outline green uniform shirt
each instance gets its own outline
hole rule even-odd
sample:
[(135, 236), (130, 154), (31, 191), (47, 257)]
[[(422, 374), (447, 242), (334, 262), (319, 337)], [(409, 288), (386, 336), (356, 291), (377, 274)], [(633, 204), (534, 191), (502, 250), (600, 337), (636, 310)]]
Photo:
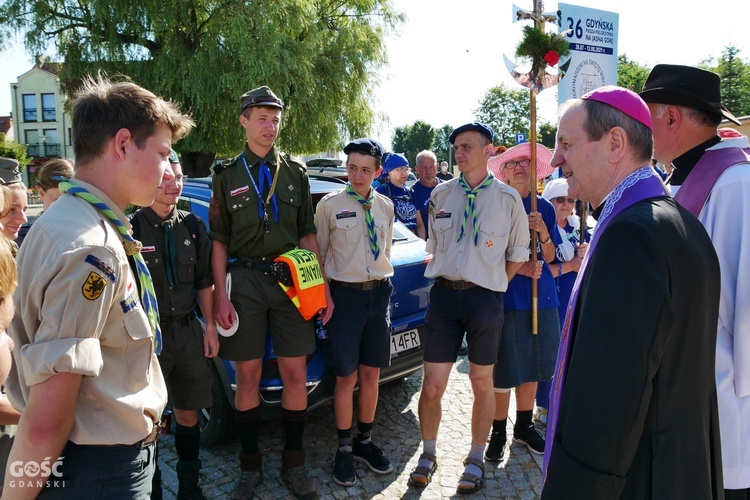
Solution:
[[(226, 244), (229, 256), (238, 256), (254, 260), (269, 260), (298, 246), (299, 238), (316, 233), (314, 222), (309, 182), (304, 164), (279, 154), (274, 146), (263, 159), (252, 153), (246, 145), (242, 154), (224, 163), (215, 171), (212, 188), (213, 192), (209, 212), (210, 238)], [(275, 192), (279, 214), (278, 223), (274, 219), (272, 202), (266, 206), (269, 224), (268, 233), (259, 212), (258, 197), (253, 182), (260, 189), (258, 180), (259, 162), (265, 159), (273, 177), (278, 167), (279, 171)], [(243, 158), (243, 154), (253, 179), (249, 179)], [(261, 195), (264, 203), (268, 193), (264, 191)]]
[[(164, 220), (150, 208), (140, 209), (130, 217), (131, 224), (138, 229), (138, 238), (143, 246), (141, 253), (149, 269), (154, 285), (161, 322), (179, 320), (195, 311), (196, 299), (196, 291), (213, 285), (213, 280), (210, 261), (210, 247), (206, 227), (202, 220), (196, 216), (198, 233), (194, 238), (184, 220), (188, 213), (176, 209)], [(175, 245), (177, 257), (175, 264), (177, 282), (176, 286), (171, 286), (166, 273), (166, 259), (169, 258), (166, 248), (164, 224), (172, 224), (172, 238)]]

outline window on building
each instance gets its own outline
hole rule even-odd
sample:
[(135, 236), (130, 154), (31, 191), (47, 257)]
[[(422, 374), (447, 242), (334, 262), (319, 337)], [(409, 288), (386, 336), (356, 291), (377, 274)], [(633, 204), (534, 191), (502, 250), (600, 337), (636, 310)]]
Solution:
[(37, 111), (36, 94), (23, 94), (23, 106), (24, 122), (38, 122)]
[(58, 138), (58, 133), (57, 129), (43, 129), (43, 137), (42, 141), (44, 146), (43, 156), (48, 158), (55, 157), (60, 157), (60, 150), (61, 150)]
[(24, 130), (25, 137), (24, 137), (27, 148), (27, 154), (28, 156), (37, 158), (40, 157), (40, 147), (39, 134), (38, 130)]
[(41, 94), (42, 102), (42, 111), (43, 121), (48, 122), (52, 122), (56, 121), (56, 116), (55, 95), (50, 93), (48, 94)]

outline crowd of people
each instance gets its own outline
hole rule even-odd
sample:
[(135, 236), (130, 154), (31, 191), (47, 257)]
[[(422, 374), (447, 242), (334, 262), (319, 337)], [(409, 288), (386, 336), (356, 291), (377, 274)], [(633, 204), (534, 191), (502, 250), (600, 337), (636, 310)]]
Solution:
[[(87, 79), (72, 101), (75, 165), (63, 159), (44, 164), (37, 178), (45, 212), (28, 231), (26, 191), (15, 160), (0, 158), (0, 381), (6, 381), (0, 405), (0, 454), (5, 462), (3, 498), (162, 498), (157, 446), (160, 420), (169, 399), (174, 413), (179, 498), (202, 499), (198, 410), (211, 405), (211, 379), (206, 359), (218, 356), (235, 362), (235, 409), (240, 449), (231, 499), (250, 499), (264, 479), (259, 386), (267, 332), (272, 340), (284, 388), (280, 412), (284, 435), (280, 479), (298, 499), (318, 498), (305, 461), (306, 359), (316, 348), (315, 321), (327, 327), (335, 380), (333, 481), (346, 488), (357, 483), (356, 461), (377, 474), (390, 474), (395, 466), (376, 443), (379, 370), (390, 362), (391, 246), (394, 222), (399, 220), (425, 240), (430, 259), (424, 274), (433, 280), (425, 322), (423, 379), (418, 408), (421, 454), (407, 481), (416, 489), (427, 487), (440, 464), (437, 443), (449, 376), (465, 341), (473, 399), (469, 441), (455, 491), (464, 495), (483, 489), (487, 464), (507, 459), (510, 393), (516, 393), (511, 438), (544, 458), (542, 498), (750, 498), (750, 223), (750, 146), (741, 134), (718, 130), (723, 118), (740, 123), (721, 103), (718, 75), (688, 66), (656, 65), (640, 94), (614, 86), (604, 86), (561, 106), (555, 150), (523, 143), (496, 154), (493, 129), (476, 121), (456, 128), (449, 137), (458, 167), (455, 178), (430, 150), (416, 154), (417, 183), (406, 187), (411, 160), (370, 138), (355, 138), (344, 147), (348, 184), (313, 207), (305, 165), (277, 148), (285, 104), (267, 85), (239, 96), (239, 121), (246, 138), (242, 153), (214, 167), (208, 223), (176, 207), (186, 177), (172, 145), (192, 130), (194, 121), (173, 104), (130, 82), (113, 82), (102, 76)], [(597, 223), (588, 225), (587, 206)]]

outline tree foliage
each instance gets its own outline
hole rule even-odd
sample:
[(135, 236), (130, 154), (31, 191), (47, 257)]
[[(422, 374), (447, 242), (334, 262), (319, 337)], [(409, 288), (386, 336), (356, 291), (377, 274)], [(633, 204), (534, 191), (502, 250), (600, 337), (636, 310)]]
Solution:
[(19, 162), (19, 167), (22, 171), (31, 160), (27, 156), (25, 146), (14, 141), (6, 140), (6, 136), (4, 133), (0, 133), (0, 157), (13, 158)]
[(60, 83), (68, 90), (74, 89), (83, 76), (101, 69), (111, 75), (119, 73), (190, 111), (198, 127), (176, 147), (182, 152), (232, 154), (240, 149), (244, 136), (238, 121), (240, 95), (251, 88), (266, 84), (286, 103), (279, 143), (286, 151), (297, 154), (340, 148), (345, 139), (368, 134), (375, 114), (369, 105), (379, 69), (385, 62), (384, 35), (403, 20), (387, 0), (277, 0), (270, 2), (235, 0), (164, 0), (146, 3), (128, 0), (6, 0), (0, 4), (0, 28), (25, 34), (26, 49), (33, 53), (50, 53), (64, 62)]
[(411, 167), (414, 167), (416, 160), (416, 155), (421, 151), (427, 149), (432, 149), (436, 133), (436, 129), (422, 120), (417, 120), (413, 124), (402, 127), (398, 127), (394, 130), (394, 134), (391, 143), (394, 152), (404, 153)]
[(451, 158), (453, 150), (449, 140), (450, 135), (454, 129), (452, 125), (447, 124), (436, 130), (435, 138), (433, 143), (432, 150), (435, 154), (439, 162), (446, 161), (451, 164), (455, 164), (455, 160)]
[(539, 128), (538, 138), (538, 142), (540, 143), (549, 149), (554, 151), (556, 144), (556, 137), (557, 127), (549, 123), (543, 123)]
[(621, 87), (627, 88), (635, 92), (640, 92), (647, 79), (651, 69), (645, 66), (641, 65), (634, 61), (629, 60), (627, 56), (623, 54), (618, 56), (617, 79), (617, 85)]
[(488, 89), (475, 112), (477, 121), (491, 126), (495, 133), (494, 144), (510, 146), (515, 145), (515, 133), (528, 133), (530, 129), (530, 99), (529, 92), (525, 90), (510, 90), (504, 84)]
[(721, 77), (721, 84), (722, 104), (737, 117), (750, 115), (750, 62), (739, 57), (740, 49), (731, 45), (726, 47), (717, 61), (711, 59), (701, 62), (701, 67), (718, 73)]

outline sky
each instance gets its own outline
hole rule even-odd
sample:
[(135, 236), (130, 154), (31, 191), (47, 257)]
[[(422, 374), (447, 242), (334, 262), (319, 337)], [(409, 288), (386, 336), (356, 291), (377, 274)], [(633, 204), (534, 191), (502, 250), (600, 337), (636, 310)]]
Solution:
[[(422, 120), (436, 127), (448, 124), (455, 127), (474, 120), (474, 113), (487, 89), (502, 83), (513, 89), (523, 89), (511, 79), (503, 61), (503, 53), (512, 59), (525, 22), (512, 23), (513, 2), (522, 9), (533, 9), (533, 0), (461, 0), (457, 3), (434, 0), (391, 0), (395, 8), (406, 15), (405, 23), (387, 37), (388, 65), (380, 72), (380, 84), (372, 104), (379, 117), (372, 135), (388, 146), (395, 127), (412, 124), (416, 120)], [(727, 45), (739, 47), (741, 59), (750, 60), (750, 35), (745, 18), (748, 13), (747, 0), (677, 2), (673, 0), (567, 0), (570, 4), (619, 13), (618, 51), (637, 63), (650, 67), (659, 63), (695, 65), (710, 57), (718, 57)], [(0, 116), (9, 114), (11, 107), (10, 84), (33, 66), (33, 60), (18, 43), (0, 52)], [(553, 87), (540, 93), (538, 99), (539, 121), (555, 123), (556, 91)], [(557, 10), (557, 2), (545, 2), (545, 12)]]

